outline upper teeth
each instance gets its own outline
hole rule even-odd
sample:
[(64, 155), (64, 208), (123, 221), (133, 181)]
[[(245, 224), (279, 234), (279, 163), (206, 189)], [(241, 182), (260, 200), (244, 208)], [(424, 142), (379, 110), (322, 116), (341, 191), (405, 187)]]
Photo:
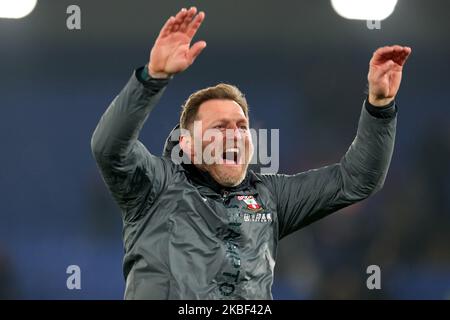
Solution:
[(225, 152), (239, 152), (238, 148), (229, 148), (225, 150), (227, 151)]

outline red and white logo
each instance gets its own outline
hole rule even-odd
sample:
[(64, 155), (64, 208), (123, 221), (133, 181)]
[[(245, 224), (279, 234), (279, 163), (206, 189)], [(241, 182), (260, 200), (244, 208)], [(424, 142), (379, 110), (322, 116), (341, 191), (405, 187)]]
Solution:
[(237, 196), (238, 200), (243, 201), (246, 203), (248, 209), (254, 211), (258, 211), (262, 209), (262, 208), (256, 201), (253, 196)]

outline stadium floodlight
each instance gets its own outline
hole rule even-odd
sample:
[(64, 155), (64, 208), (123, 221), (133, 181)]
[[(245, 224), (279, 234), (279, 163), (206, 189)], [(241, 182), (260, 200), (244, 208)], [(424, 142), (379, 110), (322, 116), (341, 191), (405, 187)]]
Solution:
[(390, 16), (394, 10), (398, 0), (331, 0), (332, 7), (339, 15), (347, 19), (366, 20), (383, 20)]
[(0, 18), (20, 19), (26, 16), (32, 12), (36, 5), (37, 0), (0, 0)]

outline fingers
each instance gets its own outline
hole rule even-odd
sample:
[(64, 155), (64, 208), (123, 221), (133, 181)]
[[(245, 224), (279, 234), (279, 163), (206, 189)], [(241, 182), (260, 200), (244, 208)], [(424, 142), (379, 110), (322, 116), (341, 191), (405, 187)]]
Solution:
[(186, 34), (192, 39), (198, 30), (203, 21), (205, 17), (205, 14), (202, 10), (190, 23), (187, 27)]
[(189, 24), (192, 20), (197, 12), (197, 11), (196, 7), (191, 7), (187, 13), (186, 18), (185, 16), (184, 20), (180, 26), (179, 31), (182, 32), (186, 32), (187, 29)]
[(411, 53), (411, 48), (407, 47), (404, 47), (402, 51), (396, 52), (393, 58), (394, 62), (401, 66), (403, 66)]
[(372, 63), (378, 64), (383, 63), (387, 60), (391, 59), (392, 55), (394, 51), (394, 46), (386, 46), (380, 48), (375, 51), (371, 60), (371, 64)]
[(375, 51), (373, 55), (376, 56), (384, 55), (392, 53), (394, 49), (392, 46), (385, 46), (380, 48), (379, 48)]
[(406, 60), (412, 51), (410, 47), (404, 47), (397, 45), (392, 46), (387, 46), (377, 49), (374, 53), (372, 58), (370, 62), (372, 64), (379, 65), (384, 63), (389, 60), (393, 60), (397, 64), (401, 66), (406, 62)]
[(166, 22), (160, 32), (160, 37), (165, 37), (172, 33), (177, 32), (181, 32), (185, 33), (192, 39), (196, 33), (199, 28), (205, 17), (205, 13), (200, 11), (197, 15), (197, 7), (192, 7), (188, 10), (185, 8), (183, 8), (177, 13), (175, 17), (170, 17)]
[[(171, 32), (177, 32), (179, 29), (184, 20), (188, 14), (188, 11), (185, 9), (187, 8), (182, 8), (177, 14), (175, 17), (175, 20), (172, 26)], [(190, 11), (192, 8), (189, 10)]]
[(166, 22), (162, 28), (160, 32), (159, 37), (164, 37), (170, 34), (172, 28), (174, 23), (175, 19), (172, 15)]
[(176, 17), (172, 16), (167, 20), (165, 24), (162, 28), (159, 35), (161, 37), (165, 37), (175, 30), (176, 31), (179, 27), (187, 13), (187, 12), (186, 8), (182, 8), (177, 14)]
[(190, 48), (188, 53), (187, 55), (190, 62), (192, 64), (197, 57), (203, 50), (206, 46), (206, 42), (204, 41), (198, 41)]

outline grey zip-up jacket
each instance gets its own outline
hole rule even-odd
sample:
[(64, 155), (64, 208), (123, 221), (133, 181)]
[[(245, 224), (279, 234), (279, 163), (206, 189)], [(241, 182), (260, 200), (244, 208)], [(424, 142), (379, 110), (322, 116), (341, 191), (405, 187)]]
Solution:
[(397, 109), (394, 103), (384, 108), (376, 108), (364, 102), (355, 139), (339, 163), (294, 175), (274, 174), (259, 174), (249, 170), (243, 183), (235, 188), (223, 188), (206, 173), (197, 170), (195, 166), (176, 163), (170, 159), (170, 152), (176, 143), (167, 140), (163, 156), (152, 155), (138, 139), (139, 133), (149, 114), (161, 97), (169, 80), (154, 79), (144, 80), (138, 69), (101, 118), (91, 140), (91, 147), (104, 181), (123, 212), (124, 274), (126, 281), (125, 299), (272, 299), (271, 290), (278, 242), (283, 237), (339, 209), (364, 199), (381, 188), (385, 180), (393, 150), (396, 126)]

